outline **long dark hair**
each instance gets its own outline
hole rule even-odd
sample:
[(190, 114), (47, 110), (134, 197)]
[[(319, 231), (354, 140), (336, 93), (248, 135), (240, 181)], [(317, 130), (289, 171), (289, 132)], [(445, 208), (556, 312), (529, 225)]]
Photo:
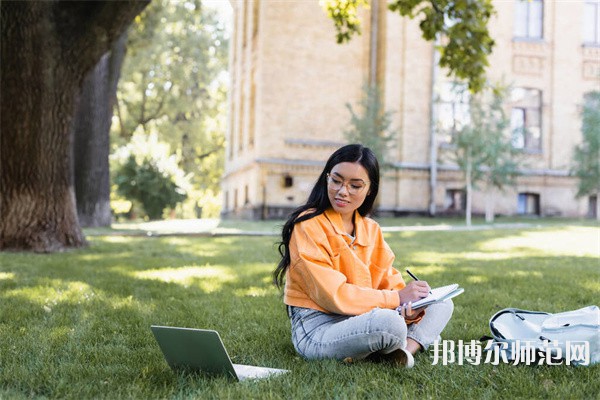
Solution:
[[(364, 201), (357, 210), (361, 216), (367, 216), (372, 210), (379, 187), (379, 164), (375, 155), (370, 149), (359, 144), (349, 144), (338, 149), (331, 155), (316, 182), (305, 204), (299, 207), (292, 212), (283, 227), (282, 232), (282, 240), (279, 244), (278, 249), (282, 258), (273, 273), (273, 282), (280, 289), (283, 285), (286, 271), (290, 264), (289, 244), (295, 224), (309, 219), (321, 214), (331, 206), (328, 196), (327, 185), (327, 174), (338, 164), (343, 162), (360, 163), (367, 171), (370, 182), (369, 192)], [(301, 216), (306, 210), (311, 210)]]

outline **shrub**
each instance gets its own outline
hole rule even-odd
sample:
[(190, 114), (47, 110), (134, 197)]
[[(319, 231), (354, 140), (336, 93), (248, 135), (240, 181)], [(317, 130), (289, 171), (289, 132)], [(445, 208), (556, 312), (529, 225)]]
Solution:
[(189, 186), (189, 179), (177, 165), (176, 155), (169, 155), (169, 146), (159, 142), (154, 134), (144, 138), (140, 135), (134, 135), (131, 142), (117, 151), (114, 156), (118, 163), (114, 176), (114, 182), (117, 188), (117, 193), (129, 200), (139, 202), (150, 219), (160, 219), (165, 208), (175, 208), (178, 203), (186, 199)]

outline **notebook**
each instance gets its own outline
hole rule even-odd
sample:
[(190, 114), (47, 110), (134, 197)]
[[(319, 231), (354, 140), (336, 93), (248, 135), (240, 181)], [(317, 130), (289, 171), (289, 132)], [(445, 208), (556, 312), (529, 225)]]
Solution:
[(439, 287), (431, 290), (431, 294), (425, 298), (419, 300), (412, 303), (412, 309), (416, 309), (428, 306), (429, 305), (447, 300), (459, 295), (465, 291), (457, 284), (452, 284), (445, 286)]
[(233, 364), (217, 331), (211, 330), (151, 325), (151, 329), (167, 362), (172, 369), (177, 371), (182, 370), (196, 372), (202, 372), (212, 376), (227, 376), (239, 381), (263, 378), (289, 372), (289, 370), (253, 366), (247, 365)]

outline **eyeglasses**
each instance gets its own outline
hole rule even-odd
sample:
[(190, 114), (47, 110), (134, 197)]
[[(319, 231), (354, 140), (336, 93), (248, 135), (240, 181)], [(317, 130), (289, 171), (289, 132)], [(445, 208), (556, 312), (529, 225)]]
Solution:
[(327, 174), (327, 184), (329, 189), (336, 191), (340, 190), (344, 185), (350, 195), (356, 195), (362, 192), (368, 183), (360, 179), (352, 179), (348, 181), (345, 181), (329, 174)]

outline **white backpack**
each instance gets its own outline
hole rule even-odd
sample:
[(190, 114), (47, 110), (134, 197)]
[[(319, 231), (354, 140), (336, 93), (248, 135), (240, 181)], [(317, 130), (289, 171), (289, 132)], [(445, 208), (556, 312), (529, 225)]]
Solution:
[(509, 360), (540, 364), (544, 363), (552, 365), (563, 363), (577, 365), (590, 365), (600, 362), (600, 309), (596, 306), (589, 306), (577, 310), (553, 314), (545, 312), (523, 310), (512, 308), (503, 309), (492, 316), (489, 323), (492, 337), (486, 350), (503, 351)]

